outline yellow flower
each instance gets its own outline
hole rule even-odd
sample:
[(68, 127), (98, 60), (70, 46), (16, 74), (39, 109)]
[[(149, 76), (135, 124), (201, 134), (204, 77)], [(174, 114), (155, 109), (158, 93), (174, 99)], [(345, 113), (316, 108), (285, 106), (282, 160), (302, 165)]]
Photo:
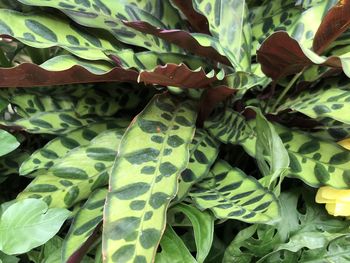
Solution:
[[(319, 188), (316, 197), (316, 203), (325, 203), (327, 212), (332, 215), (337, 216), (350, 216), (350, 190), (337, 189), (327, 186)], [(347, 149), (350, 150), (350, 138), (338, 142), (338, 144)]]

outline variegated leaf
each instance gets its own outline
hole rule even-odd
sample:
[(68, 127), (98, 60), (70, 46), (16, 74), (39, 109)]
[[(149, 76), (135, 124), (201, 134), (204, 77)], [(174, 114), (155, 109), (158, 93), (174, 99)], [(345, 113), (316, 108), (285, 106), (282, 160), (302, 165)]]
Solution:
[(272, 224), (279, 216), (279, 204), (274, 194), (264, 187), (253, 177), (247, 176), (244, 172), (237, 168), (232, 168), (229, 164), (224, 161), (218, 161), (215, 165), (207, 177), (197, 184), (190, 194), (195, 204), (201, 209), (210, 209), (217, 218), (224, 219), (230, 218), (252, 223), (265, 223)]
[(195, 9), (202, 14), (207, 17), (210, 31), (214, 38), (217, 38), (224, 51), (226, 57), (230, 60), (231, 64), (239, 70), (246, 71), (250, 69), (251, 51), (251, 30), (249, 22), (247, 20), (247, 15), (248, 13), (245, 0), (229, 0), (221, 1), (203, 0), (205, 1), (198, 0), (194, 0), (193, 3)]
[(171, 199), (175, 196), (177, 189), (177, 179), (181, 172), (187, 165), (189, 157), (189, 145), (193, 137), (196, 117), (196, 108), (192, 101), (174, 98), (167, 94), (162, 94), (154, 97), (149, 104), (135, 119), (124, 136), (119, 150), (119, 154), (112, 171), (109, 191), (105, 208), (105, 216), (103, 234), (103, 251), (105, 262), (152, 262), (158, 245), (165, 227), (165, 213)]
[[(98, 28), (107, 30), (117, 39), (128, 44), (137, 45), (153, 51), (180, 51), (177, 47), (171, 45), (157, 38), (148, 35), (142, 34), (125, 26), (122, 21), (133, 21), (137, 20), (146, 21), (158, 27), (164, 28), (165, 26), (162, 22), (150, 13), (145, 10), (139, 9), (137, 5), (123, 1), (103, 0), (97, 0), (78, 1), (68, 0), (52, 1), (38, 0), (18, 0), (21, 2), (28, 5), (37, 6), (45, 6), (55, 8), (62, 11), (76, 22), (87, 27)], [(139, 8), (141, 4), (137, 1)]]
[(64, 240), (62, 250), (62, 258), (63, 262), (67, 262), (70, 258), (88, 239), (102, 221), (103, 217), (103, 208), (105, 200), (107, 193), (107, 189), (98, 189), (90, 195), (89, 199), (85, 203), (75, 216), (67, 235)]
[(47, 13), (35, 13), (25, 14), (11, 10), (1, 9), (0, 12), (0, 35), (7, 35), (12, 37), (29, 46), (37, 48), (46, 48), (56, 46), (62, 47), (71, 53), (85, 59), (93, 60), (97, 60), (101, 59), (111, 61), (105, 54), (104, 51), (111, 51), (118, 52), (120, 49), (117, 41), (99, 36), (95, 36), (92, 32), (76, 26), (67, 20), (57, 16), (51, 15)]
[(204, 124), (209, 133), (219, 140), (224, 143), (238, 144), (243, 141), (252, 136), (254, 136), (254, 131), (245, 120), (245, 118), (239, 113), (228, 108), (225, 111), (223, 115), (220, 114), (209, 120)]
[(30, 173), (36, 170), (43, 169), (48, 169), (58, 162), (63, 157), (75, 148), (84, 146), (88, 145), (96, 136), (106, 130), (124, 127), (128, 125), (119, 125), (123, 123), (111, 120), (112, 121), (106, 122), (93, 123), (85, 127), (79, 128), (71, 132), (53, 139), (42, 148), (36, 151), (26, 160), (22, 164), (20, 168), (20, 174), (25, 175)]
[(93, 139), (89, 145), (76, 148), (63, 157), (53, 166), (48, 170), (40, 170), (33, 181), (18, 195), (18, 199), (35, 198), (39, 198), (44, 200), (52, 207), (70, 207), (76, 203), (87, 198), (94, 190), (99, 188), (108, 184), (109, 174), (115, 158), (117, 154), (117, 150), (123, 134), (124, 129), (115, 129), (106, 131)]
[(207, 175), (219, 152), (219, 145), (218, 141), (211, 137), (206, 131), (201, 129), (197, 129), (194, 137), (191, 143), (190, 148), (190, 156), (189, 163), (185, 170), (181, 174), (179, 181), (179, 187), (177, 195), (173, 202), (179, 202), (186, 197), (189, 191), (193, 184), (197, 182)]
[(336, 81), (324, 84), (319, 89), (315, 91), (314, 89), (304, 91), (297, 96), (298, 97), (288, 99), (280, 108), (279, 110), (281, 110), (290, 108), (294, 111), (300, 112), (314, 119), (321, 119), (326, 117), (331, 118), (338, 121), (346, 124), (350, 124), (350, 117), (348, 113), (350, 112), (350, 90), (348, 89), (348, 85), (344, 87), (339, 87)]

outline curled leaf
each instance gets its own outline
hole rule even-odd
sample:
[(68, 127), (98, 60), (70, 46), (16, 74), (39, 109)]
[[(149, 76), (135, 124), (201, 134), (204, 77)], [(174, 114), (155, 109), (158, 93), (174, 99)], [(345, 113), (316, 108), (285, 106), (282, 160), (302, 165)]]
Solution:
[(350, 0), (341, 0), (337, 5), (330, 9), (326, 16), (324, 18), (322, 22), (317, 31), (313, 41), (313, 50), (318, 54), (322, 53), (333, 41), (349, 28), (350, 24)]
[(169, 63), (163, 66), (158, 66), (151, 71), (141, 71), (139, 75), (138, 81), (143, 82), (147, 84), (149, 83), (167, 86), (172, 86), (186, 88), (205, 88), (217, 80), (221, 80), (223, 76), (220, 71), (217, 75), (213, 70), (207, 74), (201, 67), (196, 70), (192, 70), (182, 63), (178, 65)]

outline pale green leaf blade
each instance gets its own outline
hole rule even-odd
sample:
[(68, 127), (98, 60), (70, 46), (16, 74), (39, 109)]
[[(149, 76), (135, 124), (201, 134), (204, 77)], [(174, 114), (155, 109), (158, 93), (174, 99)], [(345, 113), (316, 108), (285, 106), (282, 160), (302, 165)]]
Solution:
[(228, 108), (223, 114), (217, 115), (205, 122), (205, 127), (209, 132), (213, 136), (219, 140), (224, 143), (238, 144), (242, 142), (255, 135), (255, 132), (245, 120), (245, 118), (239, 113)]
[(160, 244), (162, 248), (162, 252), (157, 254), (155, 261), (155, 263), (195, 263), (197, 262), (193, 257), (181, 239), (172, 228), (168, 225), (165, 231)]
[(253, 177), (245, 175), (244, 172), (236, 168), (232, 168), (229, 164), (224, 161), (218, 161), (215, 165), (209, 175), (196, 185), (198, 186), (189, 193), (195, 204), (201, 209), (209, 209), (214, 213), (217, 218), (224, 219), (230, 218), (252, 223), (265, 223), (272, 224), (279, 216), (279, 205), (274, 194), (264, 187)]
[(185, 198), (193, 184), (197, 182), (207, 175), (219, 152), (219, 143), (209, 135), (206, 131), (201, 129), (197, 129), (194, 137), (191, 143), (190, 148), (190, 156), (189, 163), (185, 170), (181, 174), (179, 178), (179, 187), (177, 195), (173, 202), (178, 202)]
[(108, 122), (101, 122), (93, 123), (85, 127), (79, 128), (71, 132), (53, 139), (42, 148), (36, 151), (26, 160), (21, 164), (20, 171), (20, 175), (25, 175), (30, 173), (36, 170), (43, 169), (47, 169), (51, 167), (72, 150), (75, 148), (88, 145), (98, 134), (103, 132), (103, 131), (117, 128), (121, 128), (118, 122), (112, 120)]
[(47, 13), (34, 13), (26, 14), (18, 12), (12, 10), (0, 9), (0, 34), (8, 35), (29, 46), (37, 48), (46, 48), (56, 46), (58, 46), (68, 51), (73, 54), (85, 59), (94, 60), (103, 60), (112, 61), (103, 53), (106, 51), (111, 51), (118, 52), (119, 49), (117, 41), (103, 37), (94, 35), (91, 31), (87, 31), (70, 23), (70, 21)]
[(146, 262), (152, 262), (160, 239), (165, 227), (165, 213), (170, 201), (175, 196), (177, 189), (177, 180), (180, 173), (187, 165), (189, 157), (189, 145), (193, 137), (196, 118), (196, 109), (194, 102), (173, 97), (165, 94), (155, 96), (144, 110), (136, 117), (124, 136), (119, 150), (119, 154), (113, 169), (110, 181), (110, 187), (104, 212), (105, 216), (103, 234), (103, 252), (106, 262), (132, 262), (137, 259)]
[(118, 148), (125, 129), (117, 129), (115, 130), (108, 130), (95, 137), (88, 145), (75, 148), (62, 158), (53, 166), (48, 170), (39, 170), (35, 178), (18, 196), (20, 200), (28, 198), (39, 198), (45, 201), (52, 207), (70, 207), (78, 202), (87, 198), (95, 190), (108, 184), (109, 174), (117, 153)]
[(346, 86), (340, 86), (334, 79), (334, 81), (326, 83), (317, 91), (311, 90), (307, 90), (299, 94), (297, 97), (289, 99), (282, 105), (281, 109), (285, 109), (289, 108), (295, 111), (300, 112), (314, 119), (319, 119), (328, 117), (338, 121), (346, 124), (350, 124), (350, 117), (348, 113), (350, 110), (350, 105), (348, 102), (350, 99), (350, 92)]
[(188, 217), (192, 224), (194, 232), (195, 239), (197, 250), (197, 254), (196, 258), (199, 263), (204, 262), (211, 248), (213, 240), (214, 228), (214, 218), (209, 213), (205, 211), (201, 211), (194, 207), (189, 205), (183, 204), (179, 204), (171, 209), (176, 212), (180, 212), (184, 214)]
[(128, 44), (138, 45), (147, 49), (155, 51), (179, 51), (179, 48), (152, 36), (140, 33), (124, 25), (122, 20), (131, 21), (145, 21), (158, 27), (165, 28), (165, 25), (155, 17), (146, 11), (140, 9), (135, 5), (127, 3), (124, 1), (102, 0), (97, 1), (92, 4), (88, 1), (83, 1), (63, 0), (58, 2), (56, 1), (32, 0), (21, 0), (19, 1), (25, 4), (35, 6), (43, 6), (55, 8), (63, 12), (77, 23), (88, 27), (104, 29), (109, 31), (116, 39)]
[[(0, 249), (7, 254), (19, 254), (24, 253), (35, 247), (39, 246), (45, 243), (56, 234), (70, 214), (69, 210), (58, 208), (49, 209), (46, 203), (40, 200), (34, 199), (27, 199), (25, 200), (19, 201), (13, 204), (4, 211), (1, 217), (0, 226)], [(35, 239), (31, 237), (36, 237)]]
[(6, 155), (16, 149), (20, 144), (17, 140), (16, 137), (4, 130), (0, 130), (0, 156)]
[(251, 49), (251, 30), (249, 22), (247, 20), (248, 11), (246, 5), (245, 0), (218, 0), (214, 1), (208, 0), (202, 1), (198, 0), (194, 0), (193, 3), (195, 9), (202, 14), (207, 17), (210, 31), (215, 39), (217, 38), (224, 51), (225, 54), (237, 71), (250, 71)]
[(107, 193), (107, 189), (99, 189), (92, 193), (87, 201), (75, 216), (68, 233), (63, 242), (62, 255), (63, 261), (65, 262), (84, 244), (94, 231), (97, 226), (102, 222), (103, 216), (103, 209)]
[[(277, 133), (273, 125), (267, 120), (259, 109), (253, 108), (257, 112), (256, 119), (256, 134), (257, 138), (256, 149), (256, 156), (257, 162), (261, 172), (265, 177), (266, 181), (265, 185), (270, 189), (276, 186), (275, 180), (279, 178), (279, 177), (283, 177), (284, 172), (288, 169), (290, 163), (288, 153), (281, 139)], [(276, 191), (279, 192), (280, 188)], [(280, 182), (282, 179), (280, 178)]]

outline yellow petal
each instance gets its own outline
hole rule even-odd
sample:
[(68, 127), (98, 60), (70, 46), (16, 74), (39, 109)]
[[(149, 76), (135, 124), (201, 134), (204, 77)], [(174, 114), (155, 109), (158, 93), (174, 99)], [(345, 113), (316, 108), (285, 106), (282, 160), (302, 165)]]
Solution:
[(316, 197), (316, 202), (319, 203), (327, 203), (333, 201), (350, 202), (350, 190), (344, 189), (337, 189), (327, 186), (319, 188)]
[(327, 203), (326, 205), (326, 209), (329, 214), (336, 216), (350, 216), (350, 203)]
[(350, 150), (350, 138), (346, 138), (348, 139), (345, 139), (341, 141), (338, 142), (338, 144), (349, 150)]

